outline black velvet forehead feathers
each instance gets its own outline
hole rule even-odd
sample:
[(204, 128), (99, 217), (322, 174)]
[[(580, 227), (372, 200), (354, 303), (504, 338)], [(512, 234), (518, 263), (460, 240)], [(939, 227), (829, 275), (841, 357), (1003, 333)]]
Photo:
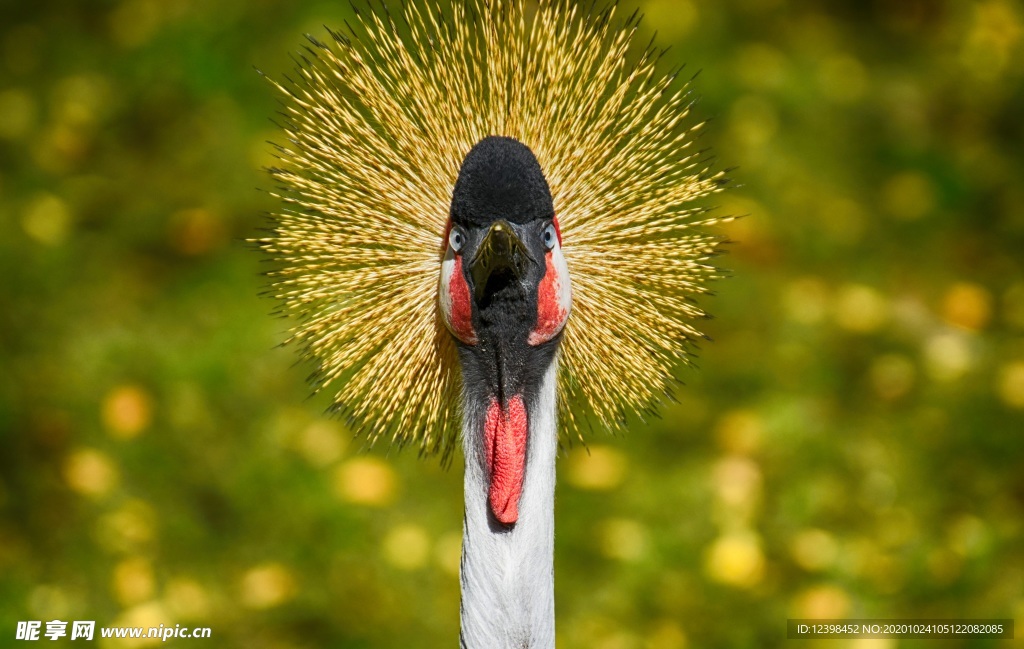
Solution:
[(555, 213), (549, 187), (537, 159), (527, 146), (512, 138), (495, 136), (488, 136), (476, 144), (466, 156), (461, 166), (453, 192), (451, 215), (453, 222), (470, 227), (485, 227), (497, 219), (504, 219), (512, 223), (523, 224), (539, 219), (551, 219)]

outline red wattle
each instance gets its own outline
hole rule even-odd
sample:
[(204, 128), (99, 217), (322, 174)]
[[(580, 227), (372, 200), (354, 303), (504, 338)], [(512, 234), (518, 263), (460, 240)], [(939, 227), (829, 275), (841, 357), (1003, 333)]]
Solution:
[(485, 451), (489, 476), (489, 504), (494, 517), (503, 524), (510, 525), (518, 521), (518, 505), (523, 485), (526, 461), (526, 444), (528, 432), (527, 414), (521, 395), (514, 395), (503, 409), (495, 398), (491, 400), (485, 419), (484, 432)]

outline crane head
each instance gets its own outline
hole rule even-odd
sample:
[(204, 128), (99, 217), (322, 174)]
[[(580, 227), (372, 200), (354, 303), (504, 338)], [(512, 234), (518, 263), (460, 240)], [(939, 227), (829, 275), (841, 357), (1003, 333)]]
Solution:
[[(513, 138), (491, 136), (480, 141), (465, 157), (454, 188), (438, 297), (444, 322), (461, 346), (476, 352), (515, 352), (521, 356), (531, 356), (531, 348), (536, 348), (536, 356), (550, 360), (571, 308), (571, 288), (566, 264), (561, 249), (561, 237), (549, 188), (540, 166), (530, 149)], [(494, 385), (501, 392), (516, 385)]]
[[(636, 48), (638, 15), (618, 20), (618, 3), (582, 11), (570, 0), (470, 0), (453, 3), (430, 1), (403, 3), (404, 28), (381, 8), (360, 14), (353, 35), (330, 31), (327, 43), (312, 37), (294, 75), (274, 84), (283, 100), (282, 137), (271, 172), (281, 207), (272, 214), (269, 233), (254, 241), (272, 261), (270, 291), (293, 322), (287, 341), (311, 362), (314, 390), (331, 389), (333, 409), (372, 443), (381, 439), (450, 461), (458, 441), (466, 391), (481, 389), (516, 413), (519, 394), (526, 418), (538, 377), (554, 368), (560, 442), (569, 446), (588, 429), (619, 428), (631, 413), (645, 413), (672, 390), (680, 365), (689, 362), (706, 314), (697, 303), (722, 273), (712, 264), (725, 239), (707, 229), (730, 218), (710, 215), (705, 200), (725, 187), (725, 173), (714, 169), (699, 140), (703, 123), (694, 119), (692, 88), (678, 73), (662, 74), (657, 51)], [(473, 415), (486, 422), (488, 406)]]
[(439, 288), (440, 312), (447, 327), (457, 342), (468, 401), (482, 405), (479, 413), (465, 413), (480, 418), (480, 425), (471, 428), (483, 431), (478, 447), (487, 459), (491, 479), (490, 490), (491, 510), (498, 522), (514, 524), (525, 462), (527, 428), (530, 411), (543, 377), (553, 361), (571, 306), (571, 285), (549, 187), (537, 159), (527, 146), (512, 138), (490, 136), (477, 143), (465, 157), (454, 187)]

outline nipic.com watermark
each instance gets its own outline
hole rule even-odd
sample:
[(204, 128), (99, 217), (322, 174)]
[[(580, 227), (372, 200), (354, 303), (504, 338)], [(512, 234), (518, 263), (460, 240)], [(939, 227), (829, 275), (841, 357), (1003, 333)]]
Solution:
[(164, 641), (174, 638), (211, 638), (211, 631), (210, 627), (184, 627), (180, 625), (168, 626), (163, 624), (153, 627), (96, 627), (96, 622), (76, 620), (70, 622), (61, 620), (37, 621), (18, 621), (14, 639), (28, 641), (49, 640), (54, 641), (65, 637), (71, 640), (83, 640), (90, 641), (99, 638), (122, 638), (127, 639), (158, 638)]

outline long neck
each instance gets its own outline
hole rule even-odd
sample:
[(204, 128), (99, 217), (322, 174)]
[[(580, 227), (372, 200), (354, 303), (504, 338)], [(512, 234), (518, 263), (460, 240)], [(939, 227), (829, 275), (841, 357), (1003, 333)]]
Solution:
[(464, 455), (466, 459), (464, 486), (465, 510), (461, 567), (461, 648), (466, 649), (552, 649), (555, 643), (554, 624), (553, 559), (555, 465), (557, 447), (556, 408), (556, 360), (544, 375), (536, 401), (529, 410), (529, 432), (525, 475), (517, 523), (507, 528), (489, 516), (487, 468), (476, 445), (481, 432), (473, 429), (479, 418), (467, 415), (481, 405), (466, 403), (463, 433)]

